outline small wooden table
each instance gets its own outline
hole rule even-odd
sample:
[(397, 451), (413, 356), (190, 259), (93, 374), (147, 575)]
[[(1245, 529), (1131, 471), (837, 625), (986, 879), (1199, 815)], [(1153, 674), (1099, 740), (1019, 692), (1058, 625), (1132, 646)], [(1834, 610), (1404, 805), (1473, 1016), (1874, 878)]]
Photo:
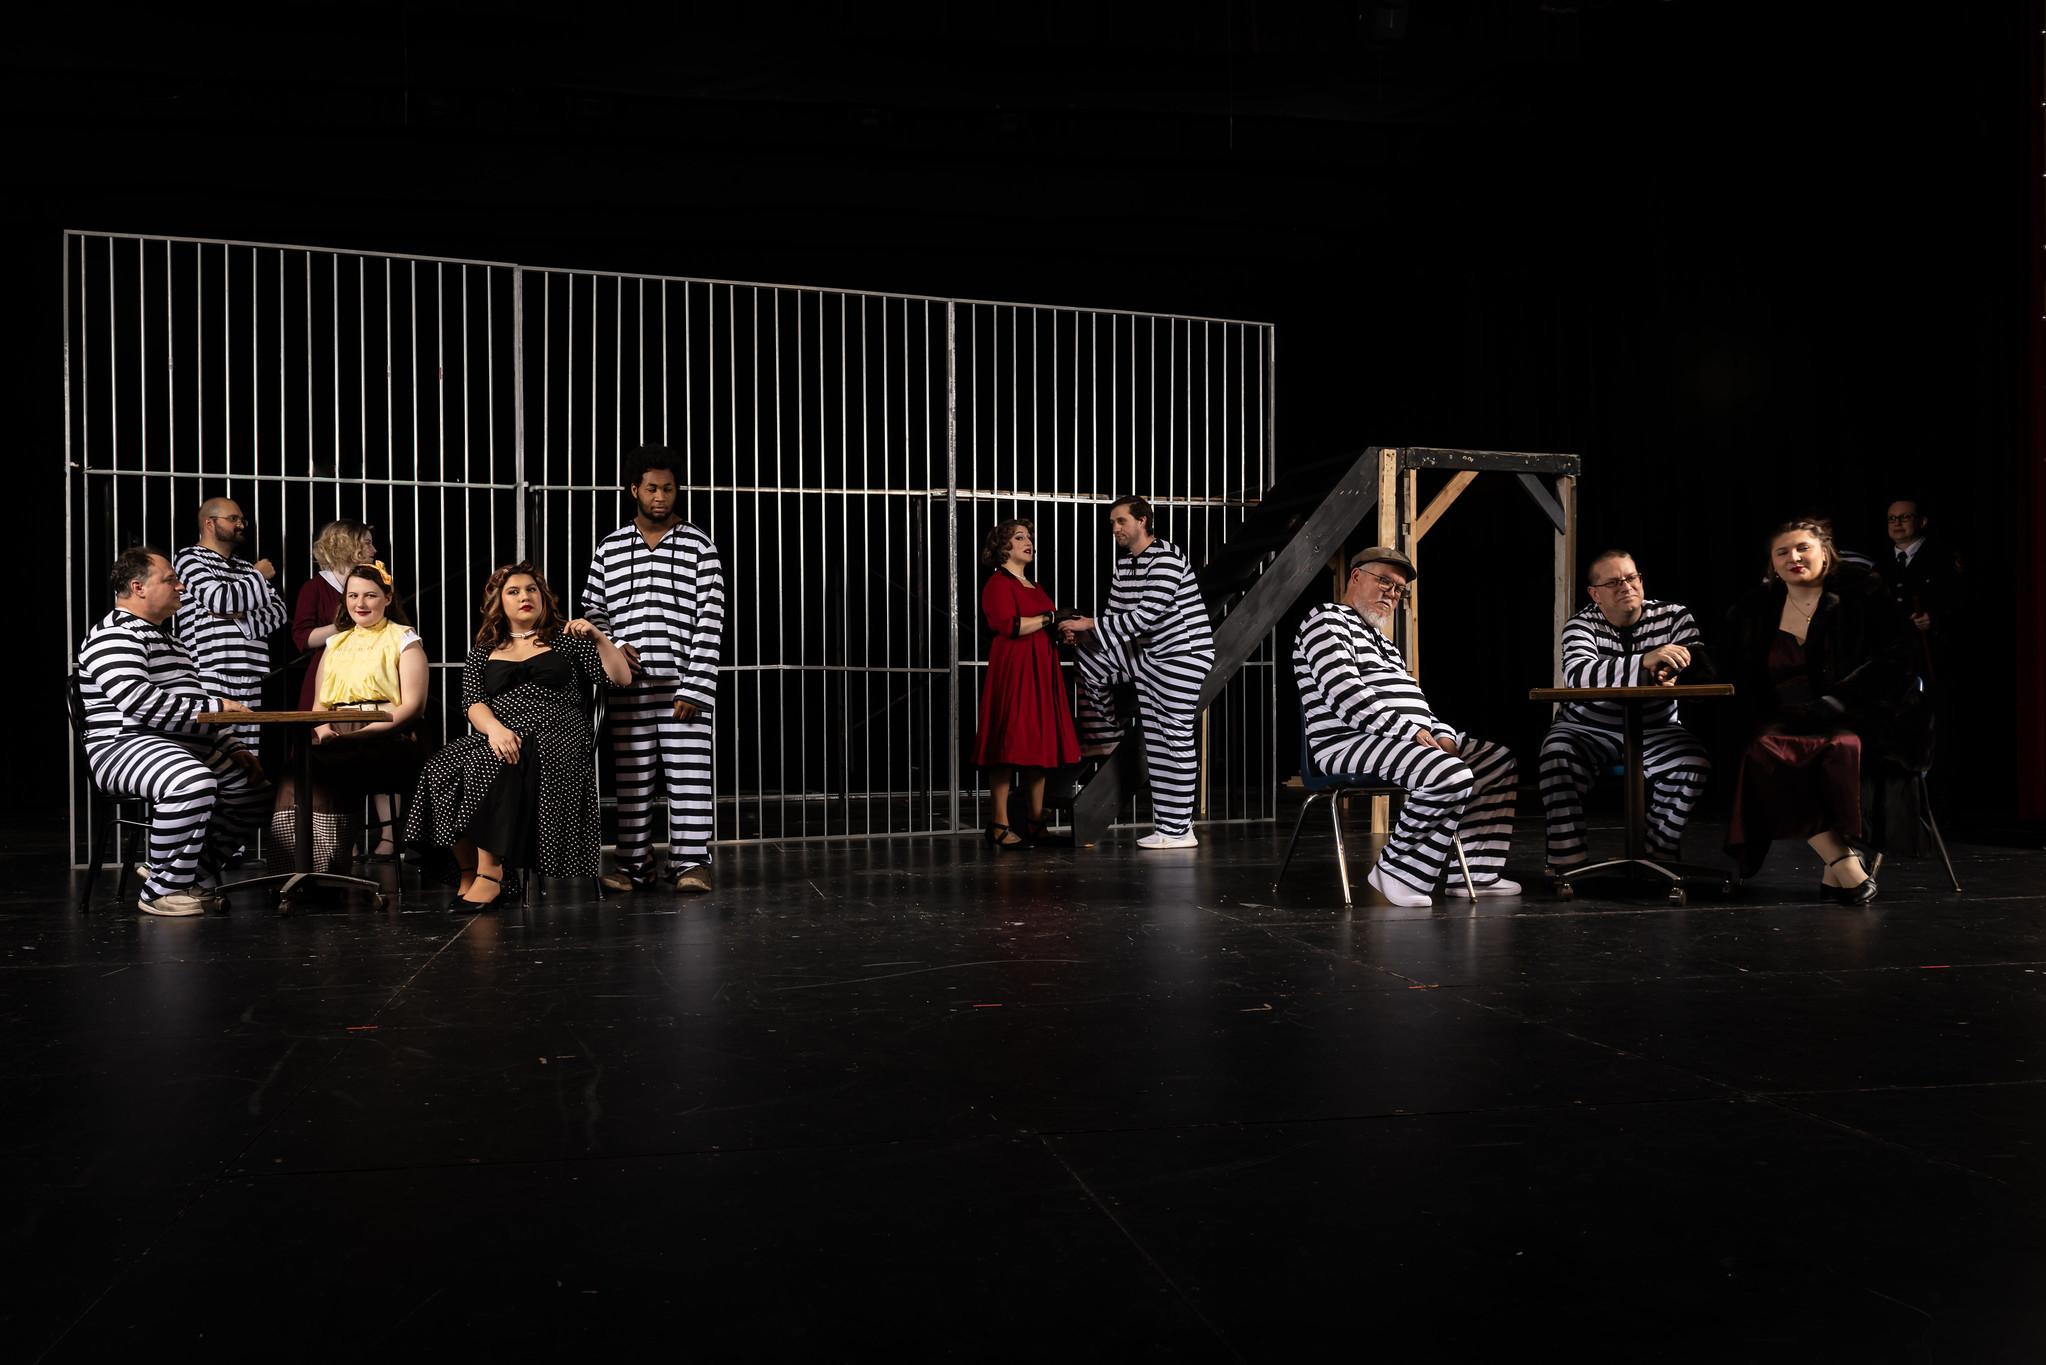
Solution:
[(345, 874), (314, 870), (312, 863), (312, 750), (309, 731), (325, 723), (365, 723), (391, 720), (389, 712), (378, 710), (337, 709), (305, 711), (204, 712), (193, 718), (200, 723), (226, 726), (248, 724), (304, 727), (308, 741), (300, 746), (295, 766), (295, 832), (294, 871), (286, 873), (267, 874), (220, 885), (217, 890), (224, 895), (236, 890), (279, 884), (279, 908), (289, 909), (289, 895), (302, 884), (332, 884), (364, 889), (377, 894), (381, 906), (386, 894), (380, 882)]
[(1687, 901), (1686, 881), (1716, 884), (1722, 892), (1732, 889), (1731, 871), (1652, 859), (1647, 856), (1645, 782), (1642, 759), (1643, 711), (1645, 704), (1732, 697), (1736, 689), (1729, 683), (1580, 688), (1545, 687), (1530, 689), (1530, 701), (1568, 704), (1603, 702), (1617, 703), (1622, 710), (1626, 828), (1626, 856), (1554, 872), (1554, 884), (1558, 898), (1571, 899), (1576, 879), (1595, 876), (1648, 874), (1667, 888), (1670, 900), (1681, 905)]

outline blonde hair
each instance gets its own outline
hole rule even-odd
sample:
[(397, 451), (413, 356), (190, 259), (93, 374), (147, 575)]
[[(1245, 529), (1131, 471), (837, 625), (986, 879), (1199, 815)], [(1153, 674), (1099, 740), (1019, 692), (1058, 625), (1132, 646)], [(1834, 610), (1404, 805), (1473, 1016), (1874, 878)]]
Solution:
[(1767, 573), (1771, 579), (1776, 577), (1773, 556), (1775, 541), (1786, 535), (1799, 532), (1808, 533), (1817, 541), (1824, 553), (1824, 572), (1818, 575), (1820, 581), (1831, 575), (1840, 563), (1834, 541), (1832, 525), (1829, 519), (1821, 517), (1800, 517), (1782, 523), (1770, 534)]
[(369, 560), (368, 550), (373, 537), (372, 527), (363, 522), (343, 519), (328, 523), (320, 532), (313, 545), (313, 558), (319, 567), (342, 574)]

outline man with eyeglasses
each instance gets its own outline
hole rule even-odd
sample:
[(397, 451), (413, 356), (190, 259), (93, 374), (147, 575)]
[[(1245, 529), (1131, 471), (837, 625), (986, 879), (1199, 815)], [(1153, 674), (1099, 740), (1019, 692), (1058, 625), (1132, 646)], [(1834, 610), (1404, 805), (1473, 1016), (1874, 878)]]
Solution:
[(1890, 586), (1894, 599), (1924, 638), (1929, 652), (1935, 640), (1952, 635), (1951, 613), (1958, 604), (1961, 567), (1956, 557), (1938, 541), (1927, 538), (1929, 519), (1924, 503), (1912, 497), (1891, 503), (1885, 520), (1891, 548), (1888, 558), (1877, 563), (1876, 568)]
[[(1615, 549), (1602, 552), (1592, 560), (1586, 577), (1590, 602), (1567, 622), (1562, 633), (1562, 685), (1574, 688), (1672, 685), (1680, 679), (1703, 682), (1711, 673), (1696, 623), (1685, 605), (1646, 599), (1642, 577), (1630, 553)], [(1583, 827), (1583, 795), (1597, 774), (1618, 762), (1623, 749), (1624, 715), (1618, 703), (1595, 701), (1562, 705), (1542, 745), (1540, 760), (1541, 793), (1546, 816), (1548, 865), (1553, 871), (1576, 867), (1588, 860)], [(1681, 726), (1675, 701), (1643, 706), (1643, 759), (1647, 812), (1647, 843), (1651, 858), (1675, 859), (1684, 826), (1703, 791), (1710, 766), (1705, 745)]]
[(1481, 896), (1515, 896), (1522, 887), (1502, 875), (1513, 826), (1517, 786), (1517, 762), (1506, 747), (1462, 733), (1436, 715), (1389, 635), (1395, 613), (1417, 575), (1413, 563), (1395, 548), (1373, 547), (1351, 557), (1342, 598), (1309, 611), (1294, 640), (1294, 664), (1307, 743), (1317, 765), (1329, 773), (1367, 773), (1401, 786), (1406, 794), (1399, 817), (1366, 881), (1395, 906), (1428, 906), (1444, 872), (1453, 834), (1461, 836), (1476, 892)]
[[(287, 626), (290, 614), (274, 586), (277, 570), (268, 558), (250, 562), (235, 555), (247, 534), (249, 522), (236, 502), (226, 498), (212, 498), (198, 510), (198, 542), (179, 551), (173, 563), (185, 597), (174, 618), (174, 635), (195, 660), (201, 680), (215, 695), (230, 698), (251, 708), (261, 707), (263, 683), (272, 669), (268, 637)], [(261, 727), (251, 724), (232, 727), (233, 734), (253, 752), (260, 752)]]

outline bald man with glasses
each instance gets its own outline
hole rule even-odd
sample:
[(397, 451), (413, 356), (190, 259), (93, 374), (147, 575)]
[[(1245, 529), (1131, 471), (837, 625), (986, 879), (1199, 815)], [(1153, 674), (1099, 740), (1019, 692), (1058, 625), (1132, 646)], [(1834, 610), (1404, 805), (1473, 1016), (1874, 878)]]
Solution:
[[(214, 695), (232, 699), (253, 709), (261, 705), (263, 685), (272, 668), (268, 637), (287, 626), (291, 616), (273, 584), (278, 571), (268, 559), (246, 560), (236, 556), (250, 525), (237, 503), (225, 497), (207, 500), (198, 511), (198, 542), (179, 551), (173, 564), (184, 589), (184, 600), (174, 619), (174, 635), (195, 661), (201, 681)], [(232, 727), (233, 734), (252, 751), (260, 751), (261, 727), (251, 724)]]
[(1406, 791), (1398, 819), (1366, 881), (1386, 899), (1399, 906), (1428, 906), (1445, 872), (1454, 834), (1461, 837), (1477, 895), (1518, 896), (1522, 887), (1502, 875), (1512, 830), (1517, 790), (1517, 762), (1506, 747), (1459, 732), (1435, 713), (1389, 637), (1393, 617), (1417, 573), (1410, 559), (1391, 547), (1372, 547), (1351, 558), (1342, 599), (1314, 608), (1303, 621), (1294, 640), (1294, 665), (1307, 744), (1322, 772), (1373, 775)]
[[(1643, 579), (1630, 553), (1617, 549), (1600, 552), (1586, 571), (1589, 602), (1566, 623), (1562, 635), (1562, 685), (1574, 688), (1670, 685), (1708, 680), (1710, 669), (1695, 621), (1685, 605), (1646, 598)], [(1560, 871), (1584, 864), (1590, 858), (1584, 836), (1583, 797), (1596, 775), (1619, 761), (1624, 746), (1624, 714), (1618, 702), (1589, 701), (1562, 705), (1544, 740), (1540, 757), (1540, 787), (1546, 816), (1548, 865)], [(1647, 844), (1651, 858), (1675, 859), (1685, 825), (1705, 785), (1710, 766), (1705, 745), (1682, 726), (1675, 701), (1643, 705), (1643, 763), (1647, 802)]]

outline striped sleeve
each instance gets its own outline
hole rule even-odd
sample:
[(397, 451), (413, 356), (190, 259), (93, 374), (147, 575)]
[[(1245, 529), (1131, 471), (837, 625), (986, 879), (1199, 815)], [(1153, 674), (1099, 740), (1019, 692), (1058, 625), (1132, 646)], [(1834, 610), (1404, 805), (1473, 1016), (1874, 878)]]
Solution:
[(1096, 635), (1101, 645), (1113, 649), (1124, 649), (1142, 639), (1148, 640), (1151, 652), (1162, 655), (1213, 651), (1213, 641), (1206, 613), (1185, 554), (1169, 542), (1158, 540), (1118, 567), (1112, 583), (1108, 608), (1097, 617)]
[(289, 617), (275, 591), (253, 568), (238, 570), (233, 563), (214, 553), (202, 553), (196, 545), (179, 552), (174, 566), (190, 600), (212, 612), (245, 616), (264, 635), (285, 625)]
[(695, 611), (681, 676), (676, 689), (677, 695), (693, 703), (701, 715), (709, 716), (714, 709), (726, 605), (726, 590), (719, 551), (709, 537), (698, 532), (695, 537), (700, 540), (695, 565)]
[(1641, 659), (1646, 651), (1627, 652), (1615, 646), (1611, 652), (1603, 651), (1592, 627), (1580, 612), (1566, 623), (1562, 638), (1562, 673), (1565, 686), (1575, 688), (1632, 686), (1639, 684)]
[(608, 637), (615, 636), (605, 590), (605, 546), (601, 543), (593, 552), (583, 589), (580, 615), (594, 624)]
[[(110, 736), (123, 729), (204, 734), (215, 737), (214, 728), (194, 722), (195, 715), (214, 709), (218, 700), (199, 691), (167, 688), (157, 676), (145, 641), (133, 631), (118, 625), (103, 624), (89, 635), (80, 651), (79, 668), (89, 710), (98, 712), (93, 728)], [(163, 648), (177, 649), (167, 640)]]
[(1343, 727), (1377, 735), (1390, 735), (1402, 728), (1397, 712), (1382, 703), (1377, 691), (1364, 680), (1348, 635), (1334, 609), (1318, 608), (1304, 620), (1296, 637), (1296, 657), (1303, 665), (1321, 708)]

